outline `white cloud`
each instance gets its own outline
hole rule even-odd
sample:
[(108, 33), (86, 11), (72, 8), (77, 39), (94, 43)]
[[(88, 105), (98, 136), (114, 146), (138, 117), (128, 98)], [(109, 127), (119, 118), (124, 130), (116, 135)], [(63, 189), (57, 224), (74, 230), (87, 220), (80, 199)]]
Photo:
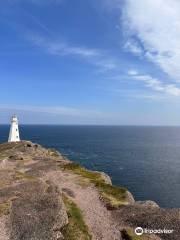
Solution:
[(155, 101), (164, 100), (166, 99), (165, 96), (164, 96), (160, 93), (151, 93), (150, 94), (149, 89), (146, 91), (143, 89), (125, 89), (123, 88), (119, 89), (117, 88), (112, 90), (114, 91), (112, 92), (119, 93), (117, 94), (121, 96), (121, 98), (129, 99), (127, 100), (134, 99), (140, 99), (151, 100)]
[[(180, 1), (178, 0), (126, 0), (123, 10), (123, 20), (126, 33), (127, 31), (131, 40), (134, 36), (142, 44), (144, 52), (144, 56), (156, 64), (166, 73), (174, 79), (180, 82)], [(136, 40), (133, 45), (128, 43), (132, 52), (136, 54), (140, 52)]]
[(49, 54), (62, 56), (63, 55), (70, 55), (79, 57), (84, 58), (90, 62), (91, 64), (95, 65), (104, 70), (111, 70), (117, 68), (117, 65), (116, 60), (106, 56), (106, 54), (102, 53), (104, 52), (94, 48), (90, 48), (82, 46), (73, 46), (61, 41), (47, 39), (43, 37), (38, 34), (31, 33), (26, 35), (26, 37), (30, 42), (39, 47), (43, 49)]
[(71, 46), (67, 44), (60, 41), (54, 41), (48, 40), (36, 34), (28, 34), (27, 37), (27, 39), (31, 41), (33, 44), (43, 48), (47, 51), (45, 52), (55, 55), (78, 55), (83, 57), (87, 57), (98, 56), (99, 54), (99, 52), (95, 49), (86, 48), (86, 47)]
[(146, 86), (150, 88), (155, 91), (170, 95), (175, 96), (180, 96), (180, 88), (174, 84), (168, 84), (164, 83), (158, 79), (153, 77), (149, 75), (142, 75), (137, 72), (138, 71), (133, 70), (133, 72), (130, 70), (128, 73), (133, 79), (144, 82)]
[(130, 69), (128, 72), (128, 75), (133, 75), (131, 76), (135, 75), (138, 75), (138, 71), (134, 69)]
[(143, 49), (139, 46), (137, 42), (131, 39), (132, 40), (129, 40), (125, 43), (124, 48), (131, 52), (135, 55), (141, 56), (143, 53)]
[(162, 95), (148, 94), (138, 94), (133, 96), (135, 97), (133, 98), (142, 99), (151, 100), (156, 101), (163, 100), (163, 96)]

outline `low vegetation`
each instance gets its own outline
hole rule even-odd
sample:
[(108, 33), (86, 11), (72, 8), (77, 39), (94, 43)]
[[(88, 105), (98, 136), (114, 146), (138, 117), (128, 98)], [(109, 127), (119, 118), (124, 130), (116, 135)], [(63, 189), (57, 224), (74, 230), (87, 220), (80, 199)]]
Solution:
[(63, 232), (64, 239), (69, 240), (78, 240), (76, 239), (83, 240), (91, 240), (92, 238), (92, 237), (89, 233), (88, 228), (85, 223), (83, 219), (83, 217), (80, 210), (74, 202), (69, 198), (65, 195), (63, 195), (63, 200), (67, 210), (68, 218), (69, 222), (63, 230), (62, 232)]
[(95, 180), (99, 181), (102, 180), (101, 174), (97, 172), (95, 172), (89, 171), (78, 164), (76, 163), (72, 163), (73, 162), (63, 165), (63, 169), (66, 170), (70, 170), (77, 174), (81, 175), (82, 176), (91, 180), (92, 180), (96, 181)]
[(148, 240), (149, 238), (148, 236), (144, 234), (139, 236), (136, 235), (133, 228), (128, 227), (128, 228), (122, 230), (121, 233), (123, 239), (128, 240)]
[(74, 163), (69, 163), (63, 166), (63, 168), (64, 170), (68, 170), (72, 171), (77, 174), (85, 178), (86, 178), (96, 186), (99, 191), (101, 195), (101, 196), (108, 207), (112, 207), (113, 208), (118, 207), (122, 205), (126, 205), (128, 203), (127, 198), (127, 189), (121, 187), (113, 186), (112, 185), (105, 182), (100, 173), (89, 171), (78, 164)]
[(5, 154), (0, 154), (0, 161), (6, 158), (7, 155)]
[(8, 215), (10, 210), (10, 202), (6, 202), (4, 203), (0, 203), (0, 217), (4, 215)]
[(0, 189), (5, 187), (9, 185), (10, 183), (10, 181), (6, 180), (4, 180), (0, 179)]
[(37, 179), (35, 177), (19, 171), (16, 171), (15, 176), (15, 180), (29, 180), (32, 181)]

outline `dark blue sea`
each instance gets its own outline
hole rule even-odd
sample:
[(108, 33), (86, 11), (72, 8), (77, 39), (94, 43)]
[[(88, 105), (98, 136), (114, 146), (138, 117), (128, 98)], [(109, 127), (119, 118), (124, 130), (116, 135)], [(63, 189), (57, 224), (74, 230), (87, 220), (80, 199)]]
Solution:
[[(162, 207), (171, 208), (180, 207), (180, 127), (146, 127), (112, 126), (56, 126), (24, 125), (20, 127), (21, 139), (31, 140), (40, 144), (46, 147), (55, 148), (72, 160), (81, 164), (89, 169), (103, 171), (110, 175), (114, 184), (127, 187), (133, 194), (136, 200), (154, 200)], [(0, 125), (0, 142), (7, 141), (8, 136), (9, 126)]]

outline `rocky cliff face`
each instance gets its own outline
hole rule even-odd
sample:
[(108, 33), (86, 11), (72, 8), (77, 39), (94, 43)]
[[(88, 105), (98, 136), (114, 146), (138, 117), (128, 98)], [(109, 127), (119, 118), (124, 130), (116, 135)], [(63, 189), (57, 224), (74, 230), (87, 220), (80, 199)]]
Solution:
[[(22, 141), (17, 143), (5, 143), (0, 145), (0, 240), (55, 240), (59, 239), (74, 240), (102, 239), (107, 240), (167, 239), (176, 240), (180, 240), (180, 212), (178, 209), (166, 210), (159, 208), (156, 203), (151, 201), (141, 202), (135, 202), (133, 196), (127, 189), (119, 187), (112, 186), (110, 178), (104, 173), (88, 171), (79, 165), (72, 162), (67, 159), (54, 149), (46, 149), (37, 144), (34, 144), (28, 141)], [(144, 235), (137, 237), (134, 233), (134, 229), (138, 226), (151, 229), (174, 229), (173, 233), (169, 234)]]

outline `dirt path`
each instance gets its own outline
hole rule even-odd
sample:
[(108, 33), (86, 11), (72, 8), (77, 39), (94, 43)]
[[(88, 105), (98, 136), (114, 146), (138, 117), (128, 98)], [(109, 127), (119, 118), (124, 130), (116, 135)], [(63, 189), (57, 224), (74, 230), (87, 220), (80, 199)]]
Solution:
[(85, 221), (88, 226), (91, 233), (93, 237), (93, 240), (121, 240), (120, 232), (118, 228), (118, 224), (116, 224), (112, 219), (110, 211), (109, 212), (100, 200), (98, 192), (95, 187), (91, 185), (83, 183), (84, 184), (78, 184), (83, 180), (78, 176), (71, 173), (67, 173), (59, 171), (52, 171), (47, 173), (45, 178), (51, 180), (55, 184), (62, 190), (67, 193), (72, 197), (74, 201), (82, 211)]

